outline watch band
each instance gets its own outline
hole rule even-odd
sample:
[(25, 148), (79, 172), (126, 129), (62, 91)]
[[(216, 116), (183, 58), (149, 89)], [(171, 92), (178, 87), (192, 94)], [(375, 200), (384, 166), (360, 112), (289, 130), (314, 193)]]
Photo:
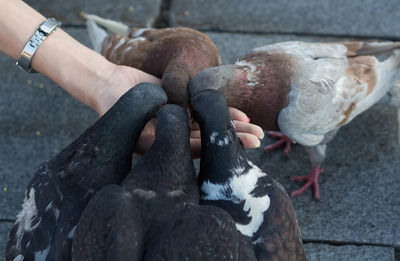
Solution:
[(30, 73), (36, 72), (31, 68), (31, 64), (32, 58), (36, 51), (40, 45), (46, 38), (50, 33), (56, 30), (57, 26), (62, 24), (54, 18), (49, 18), (44, 21), (26, 44), (20, 55), (16, 65)]

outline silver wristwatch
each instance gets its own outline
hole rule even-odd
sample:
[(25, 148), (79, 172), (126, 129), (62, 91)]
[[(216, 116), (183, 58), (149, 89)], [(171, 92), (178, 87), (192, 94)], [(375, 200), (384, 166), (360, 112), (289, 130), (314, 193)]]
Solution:
[(44, 21), (26, 44), (17, 62), (16, 63), (20, 68), (32, 73), (36, 72), (31, 68), (31, 61), (33, 56), (37, 49), (50, 33), (56, 30), (57, 26), (59, 26), (62, 24), (53, 18), (49, 18)]

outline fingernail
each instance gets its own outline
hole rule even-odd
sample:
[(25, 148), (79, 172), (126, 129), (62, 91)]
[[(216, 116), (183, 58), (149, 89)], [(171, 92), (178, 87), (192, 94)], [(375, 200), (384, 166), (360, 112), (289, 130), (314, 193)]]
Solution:
[(249, 124), (250, 122), (250, 118), (248, 116), (247, 121)]

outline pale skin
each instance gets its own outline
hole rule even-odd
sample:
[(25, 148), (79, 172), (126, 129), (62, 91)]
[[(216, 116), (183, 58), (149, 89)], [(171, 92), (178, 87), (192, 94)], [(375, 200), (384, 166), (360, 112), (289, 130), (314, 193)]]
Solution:
[[(33, 69), (52, 80), (81, 102), (90, 107), (102, 115), (130, 88), (141, 82), (150, 82), (160, 85), (160, 79), (131, 67), (116, 65), (108, 61), (100, 55), (77, 41), (60, 28), (49, 35), (34, 54), (31, 65)], [(0, 51), (17, 60), (24, 46), (39, 26), (46, 18), (21, 0), (0, 0)], [(230, 112), (239, 136), (245, 148), (254, 148), (260, 146), (260, 140), (264, 135), (262, 130), (259, 126), (249, 123), (247, 115), (235, 108), (230, 108)], [(145, 152), (151, 145), (154, 139), (154, 126), (153, 121), (147, 124), (138, 142), (136, 150), (141, 153)], [(197, 124), (192, 124), (191, 135), (191, 148), (193, 156), (199, 156), (201, 148), (200, 133)]]

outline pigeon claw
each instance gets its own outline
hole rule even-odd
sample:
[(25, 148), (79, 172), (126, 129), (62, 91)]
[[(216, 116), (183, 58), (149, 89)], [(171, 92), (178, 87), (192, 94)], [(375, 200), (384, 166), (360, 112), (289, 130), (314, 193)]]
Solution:
[(313, 167), (311, 173), (307, 176), (294, 176), (290, 178), (291, 180), (296, 181), (301, 181), (306, 183), (299, 189), (292, 192), (291, 195), (292, 198), (298, 195), (303, 193), (306, 190), (312, 185), (313, 185), (314, 191), (314, 198), (318, 200), (320, 199), (319, 191), (319, 187), (318, 180), (319, 174), (321, 174), (324, 172), (323, 168), (319, 167)]
[(268, 145), (264, 147), (264, 152), (266, 153), (270, 151), (274, 150), (284, 145), (285, 146), (284, 150), (284, 154), (288, 157), (291, 149), (291, 144), (292, 142), (290, 138), (283, 134), (278, 132), (273, 132), (271, 131), (267, 134), (274, 138), (279, 139), (278, 141), (272, 144)]

